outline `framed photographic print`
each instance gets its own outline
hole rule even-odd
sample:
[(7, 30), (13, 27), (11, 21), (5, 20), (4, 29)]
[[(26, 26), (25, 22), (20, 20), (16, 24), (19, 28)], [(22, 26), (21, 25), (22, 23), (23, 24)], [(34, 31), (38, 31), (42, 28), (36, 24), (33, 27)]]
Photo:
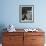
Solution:
[(23, 23), (27, 23), (32, 22), (30, 23), (34, 22), (34, 5), (19, 5), (19, 21)]

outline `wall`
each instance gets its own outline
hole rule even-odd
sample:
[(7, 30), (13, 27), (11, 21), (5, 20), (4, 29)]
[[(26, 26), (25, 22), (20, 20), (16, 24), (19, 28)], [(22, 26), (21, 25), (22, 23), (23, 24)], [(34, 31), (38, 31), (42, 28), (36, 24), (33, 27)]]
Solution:
[[(46, 28), (46, 20), (45, 22), (46, 18), (46, 12), (45, 14), (46, 10), (46, 5), (45, 7), (46, 1), (42, 0), (43, 1), (39, 0), (27, 0), (29, 1), (23, 0), (1, 0), (1, 9), (0, 22), (0, 26), (2, 24), (6, 26), (10, 24), (12, 24), (17, 28), (27, 28), (31, 27), (29, 28), (34, 27), (39, 27), (39, 25), (42, 27)], [(19, 5), (32, 5), (33, 3), (34, 7), (34, 23), (20, 23), (19, 20)]]

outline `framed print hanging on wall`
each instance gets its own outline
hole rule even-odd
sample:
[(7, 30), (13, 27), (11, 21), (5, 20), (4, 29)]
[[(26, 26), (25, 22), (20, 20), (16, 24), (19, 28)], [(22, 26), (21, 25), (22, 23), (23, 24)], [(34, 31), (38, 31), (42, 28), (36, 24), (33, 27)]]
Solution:
[(34, 22), (34, 5), (19, 5), (19, 21), (23, 23), (29, 23), (30, 21), (30, 23)]

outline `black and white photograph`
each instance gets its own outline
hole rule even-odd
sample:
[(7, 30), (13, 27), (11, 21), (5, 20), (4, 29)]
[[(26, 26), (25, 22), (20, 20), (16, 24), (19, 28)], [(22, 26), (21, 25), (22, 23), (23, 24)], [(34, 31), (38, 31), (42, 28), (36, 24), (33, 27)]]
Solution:
[(20, 22), (34, 22), (34, 5), (20, 5), (19, 10), (20, 14), (19, 15), (20, 17), (19, 18)]

